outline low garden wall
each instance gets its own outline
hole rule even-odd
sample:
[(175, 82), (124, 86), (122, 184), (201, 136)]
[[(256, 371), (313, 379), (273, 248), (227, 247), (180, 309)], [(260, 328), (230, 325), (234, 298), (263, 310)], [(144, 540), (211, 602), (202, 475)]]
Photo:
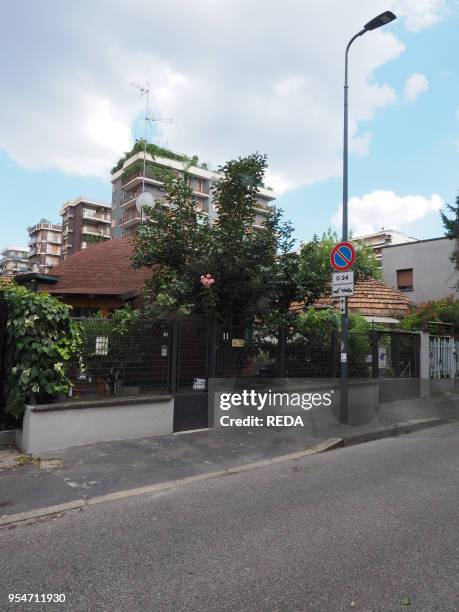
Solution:
[(99, 442), (171, 434), (173, 430), (174, 400), (173, 396), (150, 396), (115, 398), (111, 399), (28, 406), (25, 411), (22, 432), (17, 433), (16, 444), (23, 452), (37, 454), (49, 451)]

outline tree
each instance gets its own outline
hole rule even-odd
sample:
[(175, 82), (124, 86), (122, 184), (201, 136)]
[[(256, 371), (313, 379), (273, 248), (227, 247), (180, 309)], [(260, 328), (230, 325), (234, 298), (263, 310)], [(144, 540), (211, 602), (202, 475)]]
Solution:
[[(285, 234), (281, 242), (285, 248), (281, 251), (277, 260), (278, 279), (276, 299), (274, 303), (271, 316), (280, 324), (293, 324), (295, 317), (290, 308), (293, 303), (299, 303), (305, 308), (312, 305), (321, 297), (329, 293), (332, 270), (330, 264), (330, 254), (334, 245), (338, 242), (338, 236), (329, 229), (320, 239), (316, 236), (309, 242), (302, 245), (300, 252), (292, 252), (292, 242), (291, 235), (293, 227), (285, 228)], [(371, 248), (360, 243), (356, 243), (356, 260), (353, 268), (357, 281), (369, 278), (379, 278), (381, 274), (379, 264)]]
[(455, 263), (456, 269), (459, 270), (459, 196), (458, 194), (454, 205), (447, 204), (447, 209), (454, 215), (450, 220), (444, 212), (440, 211), (441, 218), (445, 229), (445, 236), (451, 240), (455, 240), (455, 248), (451, 256), (451, 260)]
[[(381, 270), (380, 265), (371, 247), (361, 242), (353, 241), (351, 236), (350, 242), (352, 242), (356, 252), (356, 259), (353, 268), (356, 281), (365, 280), (369, 278), (381, 279)], [(319, 243), (320, 259), (324, 264), (330, 270), (329, 260), (332, 249), (339, 241), (338, 235), (329, 228), (323, 235)]]
[(283, 233), (281, 214), (268, 211), (264, 230), (258, 231), (253, 228), (256, 214), (258, 191), (262, 185), (267, 164), (266, 156), (256, 153), (245, 157), (230, 161), (219, 168), (222, 178), (217, 182), (213, 195), (218, 208), (218, 220), (211, 230), (212, 237), (210, 259), (210, 271), (215, 280), (214, 290), (216, 310), (221, 321), (234, 323), (243, 326), (251, 323), (257, 318), (263, 318), (270, 310), (273, 297), (273, 279), (275, 275), (276, 257), (280, 240), (279, 232)]
[(207, 224), (204, 214), (196, 210), (192, 192), (185, 180), (165, 175), (164, 180), (165, 207), (158, 205), (153, 208), (144, 207), (144, 220), (135, 236), (135, 246), (133, 256), (133, 264), (134, 268), (147, 267), (152, 268), (153, 274), (146, 284), (147, 305), (152, 315), (160, 317), (189, 314), (195, 310), (200, 310), (200, 305), (205, 311), (205, 304), (201, 304), (202, 290), (199, 280), (204, 271), (208, 271), (208, 263), (211, 235), (211, 229)]
[(436, 301), (431, 301), (421, 304), (403, 319), (400, 325), (403, 329), (412, 330), (421, 330), (428, 331), (431, 329), (430, 322), (453, 324), (454, 330), (459, 330), (459, 300), (456, 300), (452, 297), (447, 297)]
[(214, 316), (222, 322), (248, 326), (256, 319), (262, 319), (270, 310), (273, 303), (278, 250), (286, 248), (285, 238), (291, 231), (279, 211), (267, 210), (265, 228), (257, 232), (253, 226), (255, 222), (258, 191), (262, 184), (266, 165), (266, 156), (256, 154), (230, 161), (220, 168), (222, 176), (214, 188), (214, 201), (218, 208), (219, 217), (214, 225), (209, 225), (204, 214), (197, 211), (192, 193), (185, 179), (166, 177), (163, 189), (168, 207), (146, 208), (143, 222), (135, 239), (133, 267), (151, 267), (153, 274), (147, 285), (147, 299), (152, 314), (163, 316), (178, 316), (186, 314), (201, 314)]

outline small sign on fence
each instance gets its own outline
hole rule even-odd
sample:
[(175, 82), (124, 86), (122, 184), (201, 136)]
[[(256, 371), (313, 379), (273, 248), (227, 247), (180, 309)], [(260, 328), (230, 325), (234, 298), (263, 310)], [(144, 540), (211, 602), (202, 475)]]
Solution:
[(205, 391), (206, 387), (206, 379), (204, 378), (194, 378), (193, 385), (193, 387), (192, 387), (194, 391)]
[(235, 348), (243, 348), (245, 345), (245, 340), (243, 339), (232, 338), (232, 347)]

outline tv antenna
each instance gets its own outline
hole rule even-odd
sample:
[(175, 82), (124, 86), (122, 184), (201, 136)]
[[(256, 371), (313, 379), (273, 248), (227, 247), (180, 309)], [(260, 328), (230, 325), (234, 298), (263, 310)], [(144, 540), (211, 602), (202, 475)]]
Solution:
[(132, 81), (130, 84), (137, 89), (139, 93), (139, 97), (146, 97), (145, 113), (144, 142), (143, 170), (142, 183), (142, 195), (138, 199), (137, 203), (141, 208), (146, 205), (153, 205), (153, 198), (152, 194), (145, 194), (146, 159), (147, 149), (148, 126), (157, 123), (172, 123), (172, 119), (162, 118), (160, 114), (156, 116), (152, 115), (149, 106), (149, 101), (150, 85), (147, 80), (143, 86)]

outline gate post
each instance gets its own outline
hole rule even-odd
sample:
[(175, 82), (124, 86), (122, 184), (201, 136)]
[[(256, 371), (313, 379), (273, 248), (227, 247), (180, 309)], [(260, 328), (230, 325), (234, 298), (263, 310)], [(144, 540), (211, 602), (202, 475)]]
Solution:
[(177, 320), (172, 320), (170, 327), (171, 333), (171, 342), (170, 344), (171, 348), (170, 352), (169, 373), (169, 391), (171, 395), (175, 395), (177, 391), (178, 363), (178, 346), (179, 324)]
[(395, 366), (395, 377), (400, 378), (401, 371), (400, 354), (400, 337), (397, 333), (391, 336), (391, 347), (393, 363)]
[(430, 376), (430, 336), (428, 332), (420, 331), (420, 354), (419, 358), (420, 372), (420, 378), (425, 380), (429, 380)]
[(217, 362), (218, 340), (218, 326), (215, 320), (210, 323), (209, 344), (209, 357), (208, 378), (217, 378)]
[(378, 334), (376, 330), (372, 330), (371, 334), (372, 342), (372, 378), (379, 378), (379, 353), (378, 338)]
[(208, 380), (208, 428), (216, 427), (214, 405), (216, 393), (216, 388), (215, 379), (220, 373), (218, 370), (218, 352), (219, 346), (218, 325), (216, 320), (211, 321), (209, 339), (209, 357)]

